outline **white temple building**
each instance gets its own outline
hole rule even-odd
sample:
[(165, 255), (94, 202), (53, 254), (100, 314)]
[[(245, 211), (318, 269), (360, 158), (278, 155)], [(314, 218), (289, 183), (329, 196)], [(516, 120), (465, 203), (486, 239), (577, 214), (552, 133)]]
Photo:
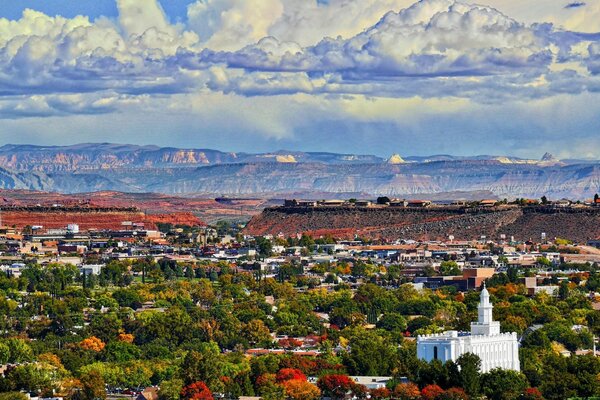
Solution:
[(417, 337), (417, 357), (428, 362), (437, 359), (443, 363), (450, 360), (455, 361), (464, 353), (473, 353), (479, 356), (481, 360), (481, 372), (485, 373), (495, 368), (509, 369), (519, 371), (520, 369), (517, 333), (500, 333), (500, 325), (498, 321), (494, 321), (492, 316), (493, 306), (490, 302), (488, 290), (484, 287), (480, 296), (480, 302), (478, 306), (478, 321), (471, 324), (471, 332), (447, 331), (441, 334), (423, 335)]

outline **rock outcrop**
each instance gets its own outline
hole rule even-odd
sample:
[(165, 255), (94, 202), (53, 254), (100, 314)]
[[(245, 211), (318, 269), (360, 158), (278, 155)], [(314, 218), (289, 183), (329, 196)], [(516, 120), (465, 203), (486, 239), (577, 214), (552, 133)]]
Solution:
[(482, 236), (492, 239), (499, 239), (500, 235), (513, 236), (518, 240), (540, 239), (541, 233), (545, 232), (548, 238), (560, 237), (583, 242), (600, 236), (600, 209), (555, 210), (542, 207), (526, 207), (508, 206), (490, 209), (446, 208), (415, 209), (403, 208), (336, 207), (332, 208), (275, 207), (265, 209), (261, 215), (254, 217), (246, 227), (246, 233), (254, 235), (281, 234), (287, 237), (305, 233), (316, 237), (330, 235), (335, 237), (352, 239), (356, 236), (393, 240), (400, 239), (427, 240), (446, 240), (450, 234), (458, 240), (478, 239)]

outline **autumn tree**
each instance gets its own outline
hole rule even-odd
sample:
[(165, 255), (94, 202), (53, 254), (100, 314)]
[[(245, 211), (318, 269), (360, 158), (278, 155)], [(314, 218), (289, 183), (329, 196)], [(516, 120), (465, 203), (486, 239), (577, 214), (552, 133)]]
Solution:
[(320, 398), (321, 392), (318, 387), (310, 383), (305, 380), (299, 379), (292, 379), (286, 381), (282, 384), (285, 390), (286, 395), (292, 400), (316, 400)]
[(317, 387), (321, 390), (323, 394), (334, 399), (343, 399), (347, 393), (351, 391), (354, 385), (354, 383), (351, 378), (346, 375), (338, 375), (333, 374), (322, 376), (317, 382)]
[(182, 389), (181, 394), (182, 399), (189, 400), (214, 400), (212, 393), (209, 389), (204, 382), (198, 381), (186, 386)]
[(80, 342), (80, 347), (86, 350), (90, 350), (95, 352), (99, 352), (103, 350), (105, 347), (105, 343), (100, 339), (94, 336), (90, 336), (92, 337), (87, 338)]
[(277, 373), (276, 377), (276, 381), (280, 383), (291, 380), (295, 380), (306, 381), (307, 379), (306, 375), (298, 369), (292, 368), (283, 368)]
[(421, 397), (421, 393), (417, 385), (413, 383), (402, 383), (397, 385), (394, 389), (394, 397), (400, 400), (419, 400)]
[(431, 384), (426, 386), (421, 390), (421, 395), (423, 399), (424, 400), (434, 400), (443, 393), (444, 393), (444, 390), (439, 386), (435, 384)]

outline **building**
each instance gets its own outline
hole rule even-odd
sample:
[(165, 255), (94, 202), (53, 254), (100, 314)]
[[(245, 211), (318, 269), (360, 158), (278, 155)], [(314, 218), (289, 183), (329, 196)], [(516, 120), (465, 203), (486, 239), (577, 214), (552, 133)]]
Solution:
[(429, 362), (436, 359), (443, 363), (450, 360), (455, 361), (464, 353), (473, 353), (479, 356), (481, 360), (481, 372), (487, 372), (495, 368), (509, 369), (519, 371), (520, 367), (518, 351), (517, 333), (501, 333), (499, 322), (493, 320), (492, 313), (493, 307), (489, 300), (489, 294), (484, 285), (480, 298), (478, 309), (478, 321), (471, 324), (471, 333), (465, 333), (454, 331), (447, 331), (441, 334), (425, 335), (417, 337), (417, 354), (418, 358)]

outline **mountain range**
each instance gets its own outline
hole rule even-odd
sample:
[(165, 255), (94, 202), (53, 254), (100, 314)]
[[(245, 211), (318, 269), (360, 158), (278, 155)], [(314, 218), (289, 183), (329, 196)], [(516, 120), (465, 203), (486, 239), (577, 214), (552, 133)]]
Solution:
[(101, 143), (89, 143), (67, 146), (3, 145), (0, 149), (0, 188), (80, 193), (107, 190), (138, 193), (143, 192), (190, 195), (264, 196), (330, 197), (388, 195), (397, 197), (462, 198), (480, 198), (484, 196), (504, 198), (548, 196), (554, 198), (586, 199), (600, 191), (600, 161), (586, 160), (559, 160), (547, 153), (539, 161), (506, 156), (479, 156), (465, 157), (445, 155), (423, 156), (402, 156), (395, 154), (388, 158), (370, 155), (317, 152), (281, 151), (266, 153), (237, 153), (206, 149), (186, 149)]

